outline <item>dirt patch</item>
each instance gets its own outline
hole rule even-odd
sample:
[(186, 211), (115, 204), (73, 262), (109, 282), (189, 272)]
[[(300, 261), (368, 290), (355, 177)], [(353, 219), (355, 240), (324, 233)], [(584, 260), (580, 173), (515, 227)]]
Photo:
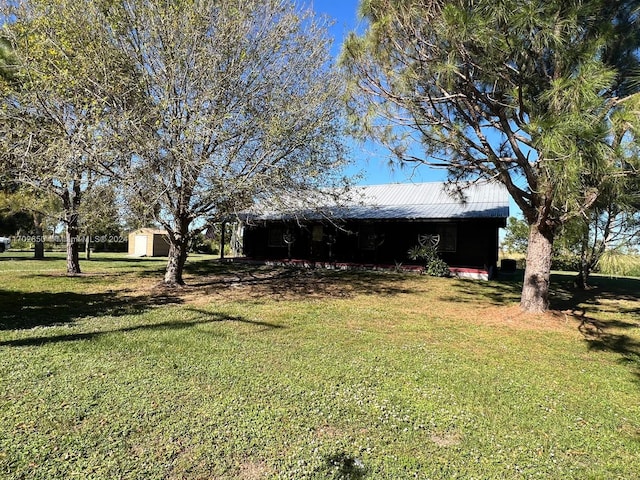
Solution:
[(318, 438), (327, 438), (332, 439), (341, 436), (342, 432), (335, 427), (328, 425), (324, 425), (316, 429), (315, 433)]
[(238, 472), (238, 478), (241, 480), (259, 480), (267, 477), (271, 472), (267, 465), (263, 462), (259, 461), (246, 460), (248, 461), (243, 462)]
[(550, 310), (544, 313), (532, 313), (524, 312), (517, 303), (516, 305), (486, 307), (476, 311), (473, 316), (477, 318), (479, 322), (488, 325), (503, 326), (507, 326), (518, 329), (549, 331), (562, 331), (575, 330), (581, 322), (581, 317), (574, 312), (566, 311)]
[(435, 434), (430, 436), (430, 440), (437, 445), (441, 447), (449, 447), (458, 445), (462, 442), (462, 437), (457, 433), (444, 433), (442, 434)]

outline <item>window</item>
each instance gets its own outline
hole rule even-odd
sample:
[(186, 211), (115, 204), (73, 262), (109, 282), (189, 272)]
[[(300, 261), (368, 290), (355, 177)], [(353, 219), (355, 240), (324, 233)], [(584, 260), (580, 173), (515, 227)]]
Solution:
[(418, 235), (418, 243), (420, 246), (431, 245), (435, 246), (439, 252), (455, 252), (457, 249), (457, 226), (454, 224), (447, 224), (445, 225), (439, 225), (431, 232)]
[(457, 227), (455, 224), (439, 225), (437, 229), (437, 233), (440, 237), (440, 240), (438, 244), (438, 251), (443, 252), (456, 252), (457, 248)]
[(362, 227), (359, 232), (359, 246), (361, 250), (366, 251), (374, 251), (378, 249), (385, 241), (385, 234), (376, 234), (373, 227)]
[(275, 227), (271, 227), (268, 231), (268, 247), (282, 247), (286, 246), (283, 238), (284, 232), (283, 228)]

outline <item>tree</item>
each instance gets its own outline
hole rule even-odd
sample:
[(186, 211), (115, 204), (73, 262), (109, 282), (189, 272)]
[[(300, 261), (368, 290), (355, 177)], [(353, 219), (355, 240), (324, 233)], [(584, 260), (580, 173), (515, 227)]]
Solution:
[(529, 227), (524, 219), (513, 217), (509, 217), (507, 220), (506, 232), (502, 246), (510, 253), (518, 253), (523, 254), (527, 252)]
[(86, 194), (80, 211), (82, 237), (85, 243), (85, 257), (88, 261), (91, 256), (91, 245), (95, 242), (97, 248), (105, 250), (121, 250), (115, 245), (109, 245), (121, 241), (124, 237), (120, 211), (119, 196), (116, 188), (111, 184), (104, 182), (95, 184)]
[(231, 2), (208, 0), (185, 0), (178, 2), (151, 2), (144, 0), (131, 0), (126, 2), (113, 1), (105, 11), (113, 41), (135, 66), (146, 101), (127, 113), (126, 120), (116, 125), (121, 142), (116, 149), (125, 153), (121, 181), (128, 189), (130, 197), (137, 197), (168, 232), (171, 250), (163, 282), (168, 285), (183, 285), (183, 271), (191, 238), (210, 223), (222, 221), (259, 201), (264, 205), (298, 199), (338, 180), (344, 158), (342, 139), (343, 80), (330, 65), (329, 42), (325, 26), (290, 2), (284, 0)]
[(17, 63), (18, 61), (10, 41), (5, 36), (0, 36), (0, 79), (3, 85), (16, 85), (19, 81), (17, 71)]
[(558, 253), (567, 252), (573, 259), (578, 271), (575, 285), (582, 289), (589, 289), (589, 280), (591, 273), (597, 270), (601, 260), (607, 254), (626, 251), (640, 242), (640, 235), (638, 210), (631, 206), (611, 203), (611, 204), (598, 205), (592, 209), (586, 217), (577, 218), (565, 225), (559, 233)]
[[(529, 226), (527, 261), (520, 306), (526, 311), (541, 312), (549, 307), (549, 285), (552, 247), (559, 228), (573, 218), (586, 215), (601, 196), (600, 186), (615, 176), (638, 175), (637, 165), (623, 163), (619, 148), (623, 139), (635, 138), (638, 121), (638, 84), (632, 77), (637, 72), (639, 39), (638, 0), (363, 0), (360, 11), (370, 24), (364, 36), (351, 35), (343, 47), (343, 64), (353, 80), (350, 101), (353, 120), (360, 135), (380, 140), (401, 162), (412, 161), (448, 169), (450, 181), (482, 177), (502, 182), (522, 211)], [(615, 122), (616, 115), (631, 121)]]
[(14, 188), (7, 188), (4, 192), (0, 191), (0, 214), (5, 211), (7, 216), (19, 218), (24, 220), (15, 226), (13, 233), (21, 232), (29, 234), (33, 239), (35, 259), (43, 259), (45, 247), (45, 224), (50, 223), (57, 223), (61, 217), (61, 206), (58, 198), (51, 195), (43, 195), (42, 191), (33, 189), (28, 186), (14, 184)]
[(14, 193), (10, 193), (0, 190), (0, 236), (13, 235), (17, 233), (21, 230), (29, 229), (32, 225), (30, 216), (22, 210), (15, 208), (15, 204), (14, 199), (17, 195)]
[(66, 0), (48, 1), (32, 0), (21, 2), (6, 2), (2, 4), (3, 32), (12, 47), (15, 68), (10, 79), (2, 82), (2, 108), (0, 112), (3, 163), (12, 169), (15, 180), (44, 196), (55, 195), (63, 205), (67, 248), (67, 273), (80, 274), (79, 254), (80, 208), (83, 196), (104, 173), (104, 166), (113, 159), (104, 148), (102, 138), (107, 135), (108, 118), (120, 114), (120, 105), (131, 97), (126, 58), (114, 56), (115, 49), (109, 49), (102, 30), (95, 28), (100, 17), (97, 3)]
[[(640, 243), (640, 213), (637, 207), (631, 204), (600, 202), (585, 217), (577, 217), (566, 223), (559, 229), (554, 244), (552, 262), (555, 269), (570, 270), (577, 270), (576, 286), (583, 289), (589, 288), (589, 278), (592, 272), (598, 271), (601, 260), (607, 255), (613, 255), (631, 250)], [(505, 237), (502, 245), (509, 253), (525, 253), (527, 249), (529, 227), (524, 220), (510, 216), (507, 224)], [(633, 197), (638, 195), (639, 189), (633, 189), (629, 192)]]

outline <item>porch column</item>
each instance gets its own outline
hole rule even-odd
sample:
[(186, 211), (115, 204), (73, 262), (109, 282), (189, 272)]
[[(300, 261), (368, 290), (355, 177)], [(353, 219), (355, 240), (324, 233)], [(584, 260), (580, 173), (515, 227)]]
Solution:
[(221, 224), (221, 228), (220, 247), (220, 259), (224, 259), (225, 235), (226, 223), (224, 220)]

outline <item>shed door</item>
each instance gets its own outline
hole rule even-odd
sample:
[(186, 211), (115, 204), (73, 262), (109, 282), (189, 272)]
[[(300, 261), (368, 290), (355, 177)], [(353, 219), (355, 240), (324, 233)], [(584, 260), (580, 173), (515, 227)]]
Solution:
[(145, 235), (135, 235), (134, 252), (134, 256), (147, 256), (147, 245), (148, 237)]

